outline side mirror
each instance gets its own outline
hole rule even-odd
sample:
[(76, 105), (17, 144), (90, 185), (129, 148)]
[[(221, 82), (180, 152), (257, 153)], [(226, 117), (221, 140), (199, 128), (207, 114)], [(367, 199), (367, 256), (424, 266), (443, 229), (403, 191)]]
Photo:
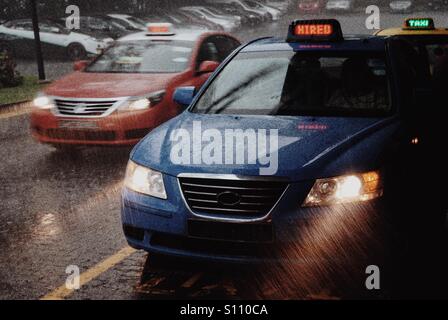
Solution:
[(200, 65), (198, 70), (198, 74), (212, 73), (213, 72), (217, 69), (220, 64), (219, 62), (213, 61), (203, 61)]
[(81, 71), (85, 69), (88, 65), (90, 61), (86, 60), (82, 60), (78, 61), (75, 61), (74, 63), (73, 70), (76, 71)]
[(190, 105), (194, 98), (196, 89), (192, 86), (188, 87), (180, 87), (175, 90), (173, 97), (174, 102), (178, 103), (179, 104), (184, 108), (186, 108)]

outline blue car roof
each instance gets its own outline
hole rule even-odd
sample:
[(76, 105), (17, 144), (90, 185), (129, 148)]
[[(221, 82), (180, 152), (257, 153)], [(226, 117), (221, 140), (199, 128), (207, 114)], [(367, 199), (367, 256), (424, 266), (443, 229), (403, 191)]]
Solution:
[(343, 41), (331, 42), (326, 41), (322, 42), (286, 42), (286, 39), (272, 37), (270, 38), (263, 38), (253, 41), (241, 50), (241, 52), (252, 52), (275, 51), (295, 51), (293, 52), (302, 51), (357, 51), (384, 52), (386, 39), (381, 37), (369, 36), (345, 35)]

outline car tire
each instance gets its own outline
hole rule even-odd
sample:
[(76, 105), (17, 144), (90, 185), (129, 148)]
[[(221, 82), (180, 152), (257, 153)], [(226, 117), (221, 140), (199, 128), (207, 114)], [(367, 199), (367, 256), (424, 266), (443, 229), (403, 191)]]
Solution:
[(87, 52), (83, 45), (79, 43), (73, 43), (69, 45), (67, 49), (67, 54), (70, 59), (70, 60), (74, 61), (78, 60), (82, 60), (86, 58), (87, 56)]

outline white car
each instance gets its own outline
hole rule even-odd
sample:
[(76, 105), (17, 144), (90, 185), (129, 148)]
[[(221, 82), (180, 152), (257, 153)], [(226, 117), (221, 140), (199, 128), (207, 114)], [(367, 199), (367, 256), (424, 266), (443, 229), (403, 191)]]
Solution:
[(136, 17), (130, 15), (124, 14), (107, 14), (108, 17), (119, 20), (123, 23), (135, 29), (142, 30), (146, 30), (146, 25), (145, 21)]
[(391, 1), (389, 5), (392, 12), (399, 13), (410, 13), (412, 10), (412, 5), (413, 5), (412, 1), (408, 0), (400, 0), (398, 1)]
[(252, 9), (258, 10), (266, 12), (271, 16), (273, 21), (278, 21), (281, 17), (281, 11), (255, 0), (244, 0), (244, 3)]
[(263, 0), (265, 1), (261, 1), (266, 5), (279, 10), (283, 12), (286, 12), (290, 6), (290, 1), (286, 0)]
[(353, 10), (354, 5), (354, 1), (350, 0), (328, 0), (326, 6), (326, 10), (331, 11), (349, 11)]
[[(52, 56), (61, 53), (72, 60), (81, 60), (85, 58), (89, 55), (96, 55), (115, 41), (111, 38), (106, 38), (98, 39), (93, 36), (79, 33), (66, 29), (64, 25), (55, 21), (43, 20), (39, 23), (40, 31), (40, 38), (44, 54)], [(6, 41), (16, 56), (34, 54), (34, 38), (33, 25), (31, 19), (24, 19), (20, 20), (12, 20), (0, 25), (0, 38)]]
[(190, 6), (188, 7), (184, 7), (180, 8), (180, 11), (191, 13), (192, 13), (203, 19), (210, 21), (216, 24), (221, 26), (224, 30), (226, 32), (230, 32), (235, 30), (238, 26), (236, 23), (232, 23), (231, 21), (214, 16), (205, 12), (199, 7)]

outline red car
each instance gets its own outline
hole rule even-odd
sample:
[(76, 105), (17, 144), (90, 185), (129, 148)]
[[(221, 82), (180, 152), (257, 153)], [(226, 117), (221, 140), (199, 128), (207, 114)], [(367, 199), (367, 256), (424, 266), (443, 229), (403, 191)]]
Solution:
[(324, 1), (322, 0), (299, 0), (298, 3), (298, 12), (301, 14), (318, 14), (322, 12), (324, 5)]
[(147, 31), (123, 37), (92, 62), (81, 61), (75, 62), (75, 71), (50, 85), (34, 101), (34, 108), (31, 117), (31, 128), (34, 138), (43, 143), (51, 144), (58, 148), (83, 145), (134, 145), (153, 129), (181, 112), (181, 107), (174, 103), (172, 97), (176, 87), (183, 86), (193, 86), (199, 89), (216, 68), (241, 42), (227, 33), (198, 31), (193, 30), (175, 33), (170, 24), (150, 24)]

